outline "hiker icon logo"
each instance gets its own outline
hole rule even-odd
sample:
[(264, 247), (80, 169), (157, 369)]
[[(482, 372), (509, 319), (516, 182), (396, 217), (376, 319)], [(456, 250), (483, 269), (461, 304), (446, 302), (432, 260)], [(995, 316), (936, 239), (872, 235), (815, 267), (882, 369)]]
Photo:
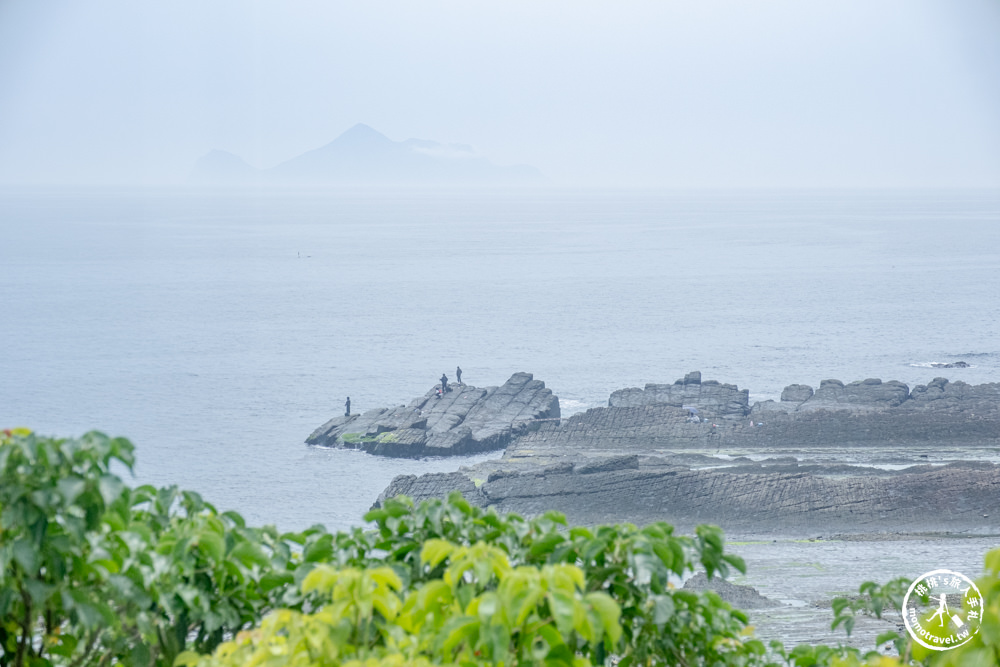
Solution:
[(923, 574), (911, 584), (903, 601), (903, 620), (908, 633), (915, 641), (929, 649), (943, 651), (953, 649), (966, 643), (979, 631), (984, 608), (982, 595), (974, 583), (963, 574), (949, 570), (940, 569)]

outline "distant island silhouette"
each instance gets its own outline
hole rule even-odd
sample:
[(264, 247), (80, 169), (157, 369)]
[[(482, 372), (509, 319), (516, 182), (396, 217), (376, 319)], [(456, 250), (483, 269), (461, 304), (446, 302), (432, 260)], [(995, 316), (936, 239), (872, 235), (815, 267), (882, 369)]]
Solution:
[(433, 185), (512, 185), (541, 183), (545, 179), (538, 170), (528, 165), (499, 166), (476, 154), (470, 146), (417, 139), (393, 141), (367, 125), (359, 123), (322, 147), (309, 151), (271, 168), (258, 169), (232, 153), (220, 150), (212, 150), (197, 161), (189, 179), (190, 183), (198, 185), (363, 185), (370, 184)]

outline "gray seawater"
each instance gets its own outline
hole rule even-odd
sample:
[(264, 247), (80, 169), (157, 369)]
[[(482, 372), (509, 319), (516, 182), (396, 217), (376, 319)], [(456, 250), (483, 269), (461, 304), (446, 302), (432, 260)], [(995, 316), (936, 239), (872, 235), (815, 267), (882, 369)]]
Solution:
[[(690, 370), (751, 389), (751, 400), (775, 399), (786, 384), (881, 377), (919, 385), (941, 375), (973, 383), (1000, 381), (1000, 195), (997, 191), (693, 192), (541, 190), (528, 191), (375, 191), (212, 193), (172, 190), (0, 191), (0, 426), (26, 425), (46, 434), (73, 435), (95, 428), (133, 439), (138, 449), (136, 481), (198, 489), (221, 509), (237, 509), (251, 521), (292, 529), (318, 522), (337, 528), (354, 524), (395, 474), (452, 470), (469, 460), (388, 461), (356, 452), (309, 449), (302, 441), (314, 428), (341, 410), (348, 394), (355, 411), (406, 402), (461, 365), (469, 385), (500, 384), (515, 371), (531, 371), (561, 398), (564, 415), (604, 403), (615, 388), (672, 381)], [(928, 364), (962, 360), (974, 367), (939, 371)]]

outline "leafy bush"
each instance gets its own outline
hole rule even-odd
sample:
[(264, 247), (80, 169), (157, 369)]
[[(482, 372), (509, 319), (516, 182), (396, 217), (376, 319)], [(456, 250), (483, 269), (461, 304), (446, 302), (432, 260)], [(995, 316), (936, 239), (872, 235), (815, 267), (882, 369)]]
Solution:
[[(746, 570), (741, 558), (725, 552), (719, 528), (699, 526), (693, 536), (675, 536), (669, 524), (572, 527), (554, 511), (533, 519), (473, 507), (458, 494), (416, 505), (402, 496), (365, 515), (372, 528), (330, 533), (321, 526), (282, 535), (272, 527), (251, 528), (235, 512), (220, 513), (196, 493), (142, 486), (130, 489), (111, 469), (117, 465), (131, 471), (134, 449), (129, 441), (92, 432), (78, 439), (49, 439), (21, 430), (0, 434), (0, 667), (32, 665), (196, 665), (207, 667), (238, 665), (393, 665), (606, 664), (612, 654), (620, 665), (805, 665), (1000, 664), (1000, 549), (987, 555), (988, 576), (978, 583), (988, 605), (982, 628), (974, 641), (956, 650), (931, 655), (892, 632), (878, 639), (895, 643), (903, 658), (890, 658), (839, 646), (767, 646), (753, 637), (745, 616), (710, 591), (699, 593), (675, 589), (672, 582), (699, 568), (709, 576)], [(835, 601), (835, 625), (852, 631), (854, 615), (897, 608), (908, 582), (898, 580), (883, 587), (867, 581), (858, 600)]]
[(238, 513), (219, 513), (196, 493), (148, 487), (128, 488), (110, 468), (117, 463), (130, 471), (134, 461), (132, 443), (93, 432), (72, 440), (40, 438), (26, 431), (7, 431), (0, 440), (0, 630), (0, 665), (103, 664), (171, 665), (178, 654), (189, 648), (209, 652), (240, 629), (257, 624), (268, 609), (298, 602), (298, 593), (285, 597), (295, 577), (290, 541), (271, 528), (248, 528)]

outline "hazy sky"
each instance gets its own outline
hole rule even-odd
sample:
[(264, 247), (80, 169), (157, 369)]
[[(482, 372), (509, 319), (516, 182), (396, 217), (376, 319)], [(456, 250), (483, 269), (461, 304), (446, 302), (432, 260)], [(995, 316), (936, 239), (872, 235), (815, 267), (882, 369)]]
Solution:
[(265, 168), (328, 142), (357, 122), (365, 122), (396, 141), (412, 137), (467, 143), (498, 164), (528, 163), (540, 168), (554, 183), (665, 186), (1000, 186), (1000, 0), (629, 1), (545, 0), (462, 1), (198, 0), (0, 0), (0, 182), (183, 183), (197, 157), (217, 147)]

